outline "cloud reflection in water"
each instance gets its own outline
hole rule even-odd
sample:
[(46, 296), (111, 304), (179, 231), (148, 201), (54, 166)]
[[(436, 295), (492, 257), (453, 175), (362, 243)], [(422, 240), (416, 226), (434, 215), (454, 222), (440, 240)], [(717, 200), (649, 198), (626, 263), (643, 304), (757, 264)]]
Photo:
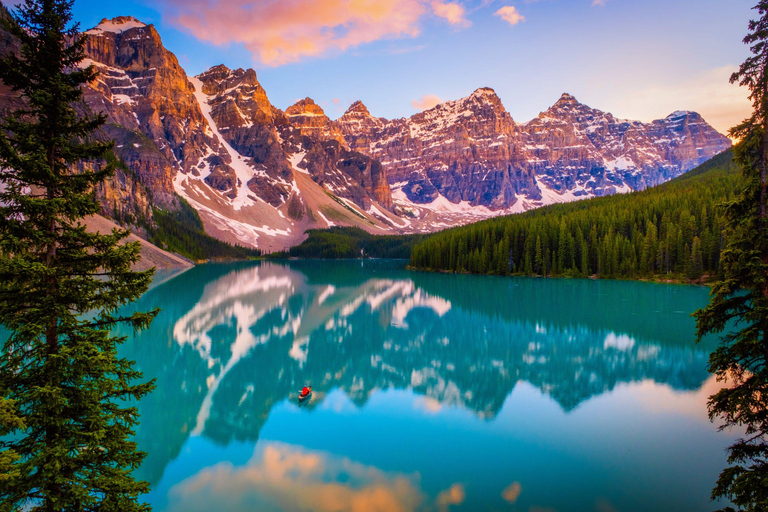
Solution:
[(407, 512), (420, 510), (425, 498), (420, 488), (419, 476), (385, 472), (344, 458), (281, 443), (267, 443), (260, 446), (245, 466), (236, 467), (229, 463), (221, 463), (203, 470), (173, 487), (170, 492), (168, 512), (206, 512), (217, 510), (232, 512), (313, 510), (319, 512)]
[[(189, 505), (188, 510), (223, 509), (200, 497), (200, 507), (178, 493), (199, 488), (214, 493), (253, 476), (260, 486), (273, 486), (263, 466), (279, 462), (291, 468), (305, 458), (319, 457), (330, 470), (294, 469), (304, 486), (319, 494), (346, 463), (326, 453), (346, 453), (337, 447), (318, 447), (330, 452), (312, 452), (290, 447), (277, 448), (272, 460), (259, 439), (268, 418), (290, 415), (296, 391), (305, 383), (312, 384), (316, 395), (300, 415), (313, 420), (330, 413), (360, 418), (375, 409), (380, 390), (407, 390), (400, 415), (414, 417), (443, 434), (442, 425), (463, 417), (469, 430), (500, 427), (493, 422), (520, 426), (527, 416), (527, 402), (513, 399), (527, 396), (538, 415), (551, 406), (554, 416), (533, 430), (538, 433), (558, 421), (571, 426), (585, 416), (578, 411), (594, 411), (597, 396), (603, 409), (621, 409), (620, 397), (632, 396), (636, 407), (653, 412), (702, 414), (704, 392), (696, 393), (696, 403), (680, 391), (698, 390), (705, 381), (707, 350), (685, 339), (687, 317), (665, 318), (663, 311), (685, 307), (678, 294), (690, 292), (680, 287), (645, 287), (639, 284), (483, 278), (468, 276), (436, 276), (387, 270), (355, 271), (360, 266), (335, 262), (277, 264), (269, 263), (200, 267), (147, 293), (143, 307), (163, 306), (164, 314), (136, 342), (126, 345), (126, 356), (138, 361), (147, 378), (158, 378), (158, 390), (141, 402), (140, 446), (150, 454), (145, 467), (154, 486), (169, 462), (177, 458), (185, 441), (222, 447), (258, 442), (259, 450), (250, 462), (210, 463), (189, 469), (180, 483), (172, 477), (174, 511)], [(464, 507), (483, 491), (508, 507), (515, 494), (510, 482), (518, 478), (526, 490), (514, 503), (543, 496), (520, 471), (501, 475), (492, 489), (482, 490), (462, 476), (431, 485), (428, 499), (414, 476), (388, 473), (364, 465), (372, 476), (366, 480), (337, 480), (339, 510), (349, 510), (357, 496), (370, 496), (375, 488), (395, 504), (437, 509), (440, 489), (446, 506), (457, 507), (459, 492), (449, 486), (457, 480), (467, 483)], [(287, 487), (275, 486), (285, 493), (238, 496), (232, 488), (221, 500), (252, 510), (281, 509), (281, 500), (295, 499)], [(283, 440), (272, 427), (263, 436)], [(627, 308), (623, 295), (632, 296), (634, 308)], [(643, 311), (658, 311), (651, 317), (636, 318)], [(537, 499), (524, 505), (546, 505)], [(472, 423), (472, 419), (485, 418), (488, 422)], [(652, 309), (640, 308), (646, 300)], [(284, 439), (302, 445), (301, 439)]]

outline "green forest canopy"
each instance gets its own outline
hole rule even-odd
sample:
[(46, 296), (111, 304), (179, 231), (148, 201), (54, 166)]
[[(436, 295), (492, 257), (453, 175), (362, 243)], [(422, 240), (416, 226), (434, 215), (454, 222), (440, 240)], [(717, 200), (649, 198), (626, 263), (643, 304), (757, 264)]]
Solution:
[(177, 211), (167, 211), (159, 209), (155, 209), (154, 215), (156, 226), (148, 228), (150, 241), (162, 248), (180, 254), (193, 260), (222, 259), (245, 259), (258, 257), (262, 254), (261, 250), (228, 244), (205, 233), (203, 224), (197, 211), (183, 198), (179, 197), (180, 207)]
[[(338, 259), (366, 257), (387, 258), (399, 258), (406, 259), (410, 257), (412, 247), (417, 242), (423, 239), (425, 235), (373, 235), (359, 228), (347, 227), (332, 227), (328, 229), (308, 231), (308, 239), (298, 246), (290, 248), (288, 255), (292, 257)], [(280, 253), (275, 256), (285, 256), (285, 253)]]
[(717, 272), (723, 243), (723, 221), (719, 205), (734, 196), (739, 182), (738, 172), (729, 149), (693, 170), (663, 185), (642, 191), (544, 207), (526, 213), (496, 218), (436, 233), (416, 244), (411, 252), (411, 267), (427, 270), (507, 275), (587, 276), (629, 278), (661, 276), (694, 279)]

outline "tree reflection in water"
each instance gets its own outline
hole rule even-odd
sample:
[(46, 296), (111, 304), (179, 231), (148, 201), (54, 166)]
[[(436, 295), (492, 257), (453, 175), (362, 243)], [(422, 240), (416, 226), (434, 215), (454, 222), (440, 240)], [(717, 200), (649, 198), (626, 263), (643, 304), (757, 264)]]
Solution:
[[(140, 402), (141, 420), (137, 436), (141, 448), (149, 453), (142, 475), (154, 484), (190, 436), (201, 436), (223, 446), (234, 441), (256, 441), (272, 409), (309, 383), (315, 392), (308, 409), (320, 406), (330, 391), (340, 389), (360, 408), (378, 389), (408, 389), (424, 397), (425, 407), (453, 406), (468, 409), (481, 419), (494, 419), (519, 381), (526, 381), (556, 401), (568, 413), (589, 398), (612, 390), (617, 384), (650, 380), (677, 390), (697, 390), (707, 378), (706, 363), (710, 347), (693, 345), (693, 321), (686, 315), (706, 301), (706, 293), (694, 288), (652, 285), (643, 283), (515, 279), (409, 273), (398, 269), (401, 263), (367, 261), (361, 269), (359, 262), (295, 262), (277, 263), (210, 265), (198, 267), (150, 290), (136, 307), (141, 310), (159, 305), (164, 310), (149, 329), (124, 346), (123, 355), (136, 360), (145, 377), (158, 379), (157, 391)], [(406, 489), (398, 481), (380, 477), (386, 485)]]

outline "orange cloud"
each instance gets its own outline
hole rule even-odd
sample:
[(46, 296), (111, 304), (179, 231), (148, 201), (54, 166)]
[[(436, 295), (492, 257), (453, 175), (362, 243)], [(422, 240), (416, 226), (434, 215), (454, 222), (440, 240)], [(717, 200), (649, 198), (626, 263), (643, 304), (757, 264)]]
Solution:
[(525, 21), (525, 17), (518, 12), (514, 6), (506, 6), (497, 10), (494, 14), (494, 16), (498, 16), (511, 25), (515, 25), (521, 22)]
[(436, 414), (442, 410), (442, 404), (437, 400), (433, 398), (429, 397), (418, 397), (414, 402), (414, 406), (417, 410), (421, 410), (427, 413), (432, 415)]
[(521, 485), (519, 482), (515, 481), (507, 487), (502, 491), (502, 498), (508, 502), (514, 504), (518, 498), (521, 492)]
[(471, 22), (465, 18), (465, 8), (461, 4), (454, 2), (444, 2), (440, 0), (432, 0), (431, 6), (435, 15), (446, 20), (449, 24), (465, 27), (471, 25)]
[(420, 31), (420, 20), (431, 13), (454, 25), (467, 25), (463, 6), (456, 2), (444, 2), (440, 0), (194, 0), (167, 0), (165, 15), (170, 17), (171, 22), (202, 40), (216, 44), (241, 43), (264, 65), (277, 66), (298, 61), (304, 58), (321, 56), (334, 51), (343, 51), (375, 40), (417, 36)]
[[(168, 510), (172, 512), (200, 512), (214, 510), (226, 510), (232, 512), (279, 509), (292, 510), (314, 510), (320, 512), (357, 511), (384, 512), (409, 512), (417, 510), (422, 505), (423, 495), (419, 489), (417, 477), (385, 472), (378, 469), (325, 453), (312, 451), (280, 443), (268, 443), (247, 465), (236, 467), (229, 463), (221, 463), (205, 469), (170, 489)], [(338, 483), (342, 476), (345, 483)]]
[(420, 99), (411, 101), (412, 107), (420, 111), (426, 110), (432, 108), (438, 104), (443, 102), (443, 100), (437, 96), (433, 94), (423, 95)]
[(449, 488), (439, 493), (436, 499), (436, 502), (439, 512), (448, 512), (450, 505), (459, 505), (463, 503), (466, 496), (463, 484), (455, 483)]

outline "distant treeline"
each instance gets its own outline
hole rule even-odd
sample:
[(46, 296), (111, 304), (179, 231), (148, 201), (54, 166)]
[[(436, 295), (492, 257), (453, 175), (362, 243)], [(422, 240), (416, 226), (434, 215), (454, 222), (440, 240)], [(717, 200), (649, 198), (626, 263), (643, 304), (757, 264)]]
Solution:
[[(324, 230), (309, 230), (307, 240), (295, 247), (290, 248), (287, 254), (291, 257), (337, 259), (366, 257), (383, 258), (394, 258), (409, 259), (414, 244), (423, 239), (425, 235), (402, 235), (398, 236), (382, 235), (373, 235), (359, 228), (347, 227), (332, 227)], [(285, 256), (287, 253), (279, 253), (274, 256)]]
[(154, 218), (157, 226), (150, 228), (149, 238), (152, 243), (166, 250), (180, 254), (196, 261), (214, 259), (244, 259), (258, 257), (262, 254), (260, 250), (231, 245), (212, 237), (204, 232), (203, 224), (196, 210), (187, 202), (180, 197), (181, 208), (177, 211), (154, 210)]
[(695, 280), (703, 275), (717, 273), (723, 241), (723, 224), (719, 204), (733, 197), (740, 180), (730, 151), (726, 151), (686, 174), (665, 184), (644, 191), (545, 207), (525, 213), (493, 219), (436, 233), (415, 245), (411, 254), (411, 267), (428, 270), (508, 275), (522, 275), (635, 278), (664, 275)]

